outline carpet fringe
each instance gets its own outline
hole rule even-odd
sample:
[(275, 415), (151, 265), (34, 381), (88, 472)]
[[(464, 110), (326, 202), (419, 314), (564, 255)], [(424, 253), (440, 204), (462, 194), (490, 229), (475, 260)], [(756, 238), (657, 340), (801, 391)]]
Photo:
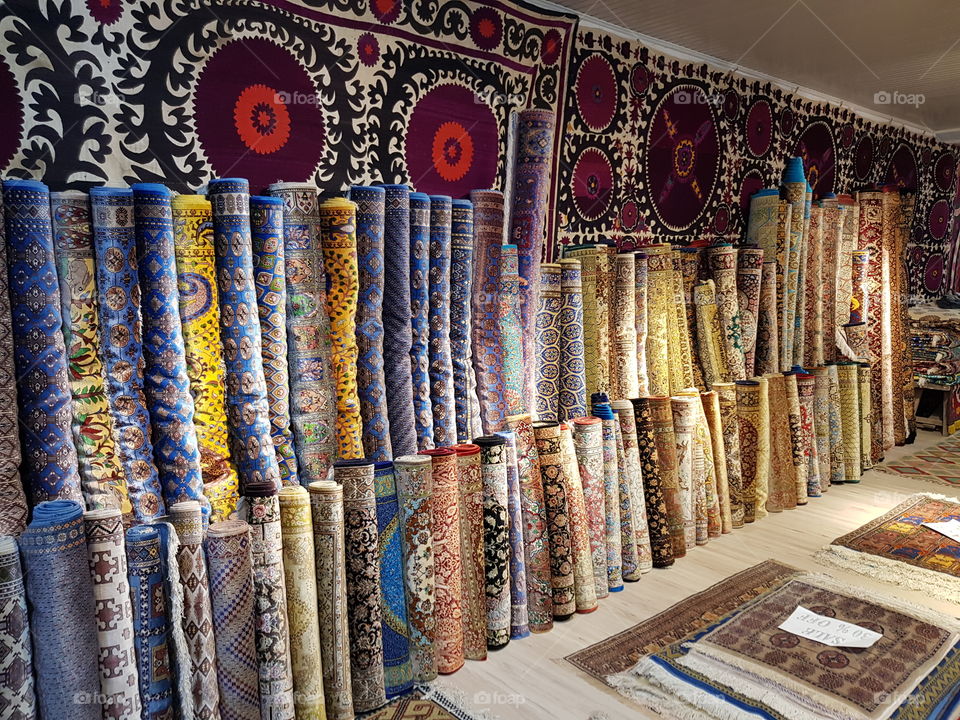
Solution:
[(481, 710), (471, 707), (464, 690), (443, 684), (437, 682), (418, 686), (423, 695), (422, 699), (431, 701), (437, 704), (460, 720), (501, 720), (498, 716), (487, 710)]

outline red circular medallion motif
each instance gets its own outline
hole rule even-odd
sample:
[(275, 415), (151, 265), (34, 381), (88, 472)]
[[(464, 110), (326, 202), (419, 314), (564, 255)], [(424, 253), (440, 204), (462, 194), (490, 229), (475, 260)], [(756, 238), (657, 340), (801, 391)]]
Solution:
[(280, 101), (279, 93), (274, 89), (262, 84), (247, 86), (241, 93), (234, 106), (234, 121), (238, 134), (248, 148), (259, 154), (267, 154), (275, 152), (285, 145), (290, 136), (290, 118), (285, 104)]
[(434, 166), (440, 176), (445, 180), (452, 182), (459, 180), (465, 175), (472, 165), (474, 153), (473, 142), (468, 131), (459, 122), (447, 121), (440, 125), (434, 136), (432, 146), (432, 157)]

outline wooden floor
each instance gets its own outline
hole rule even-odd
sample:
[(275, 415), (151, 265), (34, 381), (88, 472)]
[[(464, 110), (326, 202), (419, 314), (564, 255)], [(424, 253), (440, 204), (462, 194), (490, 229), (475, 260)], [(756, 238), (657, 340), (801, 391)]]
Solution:
[[(611, 594), (593, 614), (575, 616), (569, 621), (555, 624), (553, 631), (512, 642), (503, 650), (490, 654), (485, 662), (469, 662), (457, 674), (441, 678), (442, 685), (459, 690), (468, 706), (502, 719), (610, 720), (663, 717), (647, 713), (563, 660), (564, 656), (621, 631), (661, 611), (680, 600), (758, 562), (770, 558), (810, 571), (826, 572), (855, 585), (925, 605), (960, 617), (960, 599), (954, 604), (926, 597), (922, 592), (906, 590), (865, 577), (815, 563), (812, 553), (833, 539), (852, 530), (888, 510), (916, 491), (960, 496), (960, 489), (869, 471), (858, 485), (833, 486), (823, 498), (811, 499), (807, 506), (771, 515), (761, 521), (715, 539), (689, 553), (669, 569), (650, 571), (638, 583), (627, 583), (624, 592)], [(941, 435), (922, 431), (914, 445), (889, 451), (887, 459), (901, 457), (943, 439)]]

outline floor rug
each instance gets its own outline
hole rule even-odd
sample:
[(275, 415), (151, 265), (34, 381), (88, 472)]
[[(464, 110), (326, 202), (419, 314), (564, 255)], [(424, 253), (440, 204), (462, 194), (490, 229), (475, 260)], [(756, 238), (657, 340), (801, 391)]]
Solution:
[(461, 692), (452, 688), (423, 685), (419, 685), (411, 692), (395, 700), (373, 713), (359, 716), (366, 720), (493, 720), (487, 712), (476, 712), (466, 709), (465, 698), (461, 697)]
[(794, 568), (772, 560), (768, 560), (735, 574), (680, 602), (647, 620), (599, 642), (565, 657), (567, 661), (592, 677), (611, 687), (607, 680), (607, 676), (623, 672), (634, 666), (641, 656), (655, 652), (697, 630), (798, 572)]
[(958, 543), (934, 530), (921, 526), (925, 522), (944, 522), (952, 519), (960, 519), (960, 500), (940, 495), (918, 494), (911, 496), (888, 512), (834, 541), (815, 556), (820, 561), (895, 584), (915, 589), (944, 600), (955, 601), (960, 597), (960, 549)]
[(873, 469), (890, 474), (926, 480), (955, 487), (960, 487), (960, 434), (946, 439), (932, 446), (898, 459), (876, 464)]

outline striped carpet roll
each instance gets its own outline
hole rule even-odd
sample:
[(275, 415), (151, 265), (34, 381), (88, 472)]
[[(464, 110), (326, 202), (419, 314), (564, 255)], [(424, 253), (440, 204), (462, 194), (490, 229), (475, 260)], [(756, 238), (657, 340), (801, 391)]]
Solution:
[(404, 575), (399, 503), (393, 461), (375, 463), (374, 476), (378, 540), (377, 552), (380, 570), (380, 578), (385, 691), (387, 698), (395, 697), (411, 689), (413, 685), (413, 673), (410, 656), (410, 632), (407, 615), (404, 587)]
[[(52, 227), (60, 293), (64, 340), (69, 363), (69, 377), (72, 396), (72, 429), (85, 505), (91, 509), (118, 508), (130, 518), (132, 511), (126, 490), (126, 482), (116, 449), (114, 426), (106, 394), (104, 368), (100, 358), (101, 336), (95, 277), (96, 269), (88, 197), (83, 193), (69, 191), (50, 194)], [(4, 292), (3, 330), (11, 341), (8, 295)], [(17, 441), (15, 462), (19, 462), (19, 441)], [(22, 484), (14, 493), (22, 496)]]
[[(650, 395), (667, 397), (670, 393), (669, 331), (669, 319), (673, 299), (672, 264), (669, 245), (657, 245), (646, 248), (648, 269), (647, 314), (648, 321), (646, 343), (647, 375)], [(585, 328), (588, 321), (585, 315)]]
[(131, 332), (140, 322), (139, 291), (134, 228), (134, 208), (132, 190), (100, 187), (92, 189), (90, 195), (96, 256), (97, 283), (102, 334), (101, 352), (106, 372), (106, 387), (117, 440), (117, 449), (126, 480), (128, 493), (135, 520), (142, 522), (154, 520), (166, 513), (150, 435), (150, 420), (144, 392), (143, 357), (140, 333)]
[(513, 431), (505, 430), (496, 433), (504, 439), (504, 457), (507, 479), (510, 554), (509, 559), (510, 585), (510, 639), (520, 639), (530, 635), (527, 601), (527, 579), (524, 540), (523, 517), (520, 486), (516, 435)]
[(683, 512), (680, 495), (678, 459), (671, 401), (670, 396), (653, 396), (648, 399), (655, 446), (659, 462), (659, 466), (674, 558), (684, 557), (686, 553), (686, 545), (684, 537)]
[(460, 526), (460, 495), (458, 485), (456, 451), (450, 448), (437, 448), (421, 452), (431, 458), (431, 470), (433, 489), (431, 506), (433, 551), (435, 575), (435, 642), (434, 646), (438, 673), (449, 674), (458, 670), (464, 663), (463, 590), (462, 553)]
[[(8, 275), (0, 270), (0, 429), (0, 456), (4, 459), (0, 468), (0, 534), (19, 535), (26, 527), (28, 516), (28, 504), (19, 470), (21, 455), (17, 416), (18, 410), (15, 377), (16, 377)], [(7, 267), (7, 247), (3, 205), (2, 183), (0, 183), (0, 269)]]
[(779, 295), (775, 262), (764, 262), (762, 268), (757, 325), (757, 337), (754, 362), (756, 375), (766, 375), (778, 371), (780, 350), (779, 337), (779, 325), (777, 311), (777, 303)]
[(517, 266), (517, 249), (515, 245), (504, 245), (501, 249), (501, 267), (498, 314), (501, 340), (503, 347), (503, 373), (507, 415), (522, 413), (524, 409), (523, 398), (523, 356), (519, 304), (520, 281)]
[(647, 370), (647, 363), (646, 342), (648, 330), (648, 321), (647, 317), (648, 307), (648, 275), (647, 256), (645, 252), (636, 252), (635, 257), (635, 317), (637, 336), (638, 395), (644, 396), (648, 394), (649, 388)]
[(364, 712), (377, 708), (385, 702), (381, 596), (374, 472), (374, 464), (364, 459), (340, 460), (334, 466), (335, 480), (343, 486), (344, 524), (347, 612), (349, 620), (350, 661), (354, 711)]
[(473, 370), (471, 347), (472, 324), (471, 299), (474, 270), (474, 224), (472, 203), (468, 200), (452, 200), (451, 215), (450, 315), (450, 342), (457, 432), (456, 441), (464, 444), (481, 431), (474, 426), (478, 400), (476, 396), (476, 377)]
[(702, 401), (710, 438), (714, 462), (716, 481), (716, 491), (721, 523), (721, 532), (725, 534), (731, 532), (733, 528), (730, 501), (730, 494), (722, 418), (719, 395), (716, 391), (708, 391), (701, 395)]
[[(164, 568), (167, 549), (159, 525), (150, 524), (131, 527), (126, 534), (126, 549), (132, 607), (133, 635), (138, 667), (139, 689), (145, 715), (157, 717), (175, 716), (177, 704), (174, 685), (175, 649), (171, 631), (172, 611)], [(180, 698), (180, 703), (186, 703), (188, 698)]]
[(232, 455), (236, 463), (243, 495), (246, 485), (267, 481), (279, 487), (280, 481), (279, 469), (270, 434), (269, 408), (262, 361), (260, 327), (254, 286), (249, 215), (248, 182), (243, 179), (216, 179), (208, 183), (208, 197), (212, 204), (218, 281), (221, 307), (220, 324), (226, 370), (227, 403)]
[(483, 431), (492, 432), (503, 429), (507, 412), (503, 374), (504, 350), (500, 340), (499, 305), (499, 293), (504, 201), (503, 194), (493, 190), (474, 190), (470, 196), (474, 209), (474, 279), (471, 300), (472, 327), (471, 346), (473, 367), (477, 380)]
[(259, 314), (263, 366), (267, 392), (271, 433), (282, 485), (300, 484), (291, 426), (286, 308), (287, 308), (283, 230), (283, 199), (273, 196), (251, 196), (250, 201), (250, 213), (255, 290)]
[(464, 652), (466, 660), (486, 660), (486, 612), (484, 594), (483, 487), (480, 447), (471, 443), (454, 445), (453, 449), (457, 452), (457, 482), (459, 490), (461, 561), (463, 583), (462, 592), (462, 620), (464, 631)]
[(336, 406), (331, 354), (330, 321), (326, 311), (326, 279), (319, 230), (317, 188), (311, 185), (302, 183), (277, 183), (268, 187), (269, 194), (282, 198), (284, 205), (283, 229), (287, 335), (290, 390), (290, 409), (300, 483), (304, 485), (329, 478), (337, 455), (336, 432)]
[(613, 398), (627, 398), (636, 397), (639, 392), (639, 383), (637, 349), (635, 257), (631, 251), (614, 255), (612, 268), (613, 282), (613, 293), (610, 310), (613, 333), (611, 340), (612, 347), (611, 368), (616, 365), (617, 371), (611, 374), (616, 383), (611, 385), (610, 392)]
[(667, 511), (659, 468), (659, 460), (653, 434), (649, 398), (633, 399), (638, 446), (644, 489), (644, 495), (651, 548), (652, 564), (654, 568), (665, 568), (674, 564), (674, 558)]
[(21, 472), (27, 495), (32, 504), (60, 498), (82, 502), (82, 497), (76, 450), (71, 435), (71, 395), (68, 379), (68, 362), (62, 329), (62, 318), (50, 218), (49, 192), (44, 184), (27, 180), (8, 180), (3, 182), (8, 260), (7, 265), (13, 336), (20, 426), (23, 445)]
[(711, 387), (716, 394), (719, 407), (719, 421), (722, 432), (723, 452), (726, 462), (726, 476), (732, 529), (744, 526), (744, 508), (742, 498), (741, 456), (739, 438), (739, 422), (737, 412), (737, 396), (735, 383), (716, 383)]
[(314, 542), (318, 599), (318, 616), (320, 631), (320, 648), (325, 706), (327, 720), (352, 720), (354, 713), (352, 690), (346, 572), (345, 565), (343, 487), (334, 480), (313, 482), (309, 486)]
[(427, 195), (420, 193), (410, 193), (410, 227), (409, 242), (411, 311), (412, 344), (410, 349), (415, 426), (418, 450), (434, 448), (433, 431), (433, 418), (429, 370), (430, 366), (429, 312), (430, 308), (429, 286), (431, 201)]
[(565, 259), (560, 261), (561, 275), (561, 302), (558, 324), (560, 344), (560, 368), (558, 407), (558, 419), (566, 421), (586, 415), (586, 389), (584, 343), (584, 327), (581, 265), (579, 261), (574, 259)]
[[(78, 720), (100, 720), (102, 707), (95, 700), (100, 691), (97, 664), (92, 659), (98, 656), (98, 626), (92, 620), (96, 615), (96, 604), (87, 551), (81, 504), (66, 500), (43, 502), (34, 507), (31, 522), (19, 539), (29, 613), (30, 636), (32, 640), (33, 667), (37, 680), (35, 688), (39, 718), (72, 718)], [(24, 681), (20, 686), (29, 694), (29, 684)], [(19, 649), (21, 655), (28, 653), (27, 649)], [(26, 628), (26, 617), (19, 618)]]
[(580, 417), (573, 421), (574, 441), (579, 473), (585, 502), (587, 535), (590, 548), (591, 560), (594, 582), (594, 596), (599, 599), (607, 597), (609, 593), (607, 575), (604, 455), (602, 420), (597, 417)]
[(758, 331), (758, 321), (761, 290), (761, 280), (764, 257), (763, 249), (746, 246), (739, 248), (737, 260), (737, 275), (736, 280), (746, 377), (755, 375), (755, 361)]
[(310, 493), (303, 486), (284, 486), (278, 495), (282, 536), (282, 555), (290, 645), (290, 657), (295, 717), (320, 720), (325, 717), (325, 707), (318, 612), (318, 595)]
[(760, 468), (761, 457), (760, 448), (760, 383), (752, 380), (736, 381), (737, 411), (741, 465), (741, 498), (744, 508), (744, 521), (749, 524), (757, 519), (756, 506), (756, 481)]
[(194, 425), (194, 404), (189, 389), (182, 329), (180, 321), (170, 191), (162, 184), (140, 183), (132, 186), (134, 203), (141, 314), (143, 324), (144, 390), (149, 407), (154, 458), (166, 507), (184, 500), (199, 501), (205, 515), (209, 516), (209, 503), (204, 495), (198, 442)]
[(617, 422), (606, 395), (602, 393), (594, 393), (591, 398), (591, 408), (593, 416), (600, 418), (602, 430), (603, 470), (606, 564), (608, 588), (610, 592), (618, 592), (623, 590), (623, 572), (622, 531), (620, 517), (620, 476), (616, 436)]
[[(98, 657), (103, 710), (106, 717), (137, 717), (142, 710), (138, 684), (137, 659), (134, 646), (133, 614), (124, 545), (124, 533), (121, 510), (114, 508), (87, 511), (84, 515), (84, 526), (89, 564), (97, 613)], [(214, 705), (217, 699), (214, 681)]]
[(178, 275), (178, 292), (181, 323), (184, 340), (186, 368), (194, 404), (194, 422), (200, 450), (200, 460), (205, 494), (210, 503), (212, 521), (224, 520), (234, 513), (239, 495), (239, 481), (229, 447), (226, 410), (225, 369), (220, 338), (220, 311), (219, 294), (216, 278), (211, 204), (205, 197), (197, 195), (177, 195), (172, 200), (175, 252)]
[(389, 460), (393, 456), (385, 380), (384, 345), (385, 338), (382, 312), (384, 308), (385, 270), (385, 249), (384, 230), (386, 191), (379, 187), (352, 186), (349, 193), (350, 200), (357, 202), (356, 229), (359, 287), (356, 321), (357, 361), (357, 377), (361, 419), (363, 423), (363, 456), (376, 462)]
[(437, 677), (437, 662), (434, 646), (435, 642), (436, 622), (433, 612), (436, 592), (431, 509), (432, 485), (432, 458), (420, 455), (406, 455), (394, 459), (394, 469), (399, 511), (400, 536), (403, 555), (403, 582), (405, 590), (406, 614), (409, 622), (410, 638), (409, 647), (413, 680), (418, 683), (429, 682)]
[(550, 559), (553, 615), (555, 619), (566, 619), (576, 611), (575, 586), (571, 537), (560, 445), (560, 425), (555, 422), (534, 422), (533, 429), (538, 457), (546, 511)]
[[(5, 709), (5, 714), (11, 718), (29, 720), (36, 717), (36, 700), (33, 671), (33, 657), (23, 573), (17, 542), (12, 536), (0, 535), (0, 629), (0, 642), (6, 650), (0, 661), (0, 701)], [(130, 692), (131, 700), (129, 711), (136, 716), (141, 709), (134, 679)], [(126, 659), (129, 667), (136, 673), (135, 660), (131, 648)], [(136, 705), (131, 701), (136, 698)], [(125, 581), (125, 567), (123, 575)]]
[(547, 632), (553, 627), (553, 608), (549, 546), (546, 509), (538, 458), (530, 416), (525, 414), (511, 415), (506, 418), (507, 426), (514, 431), (516, 437), (520, 498), (523, 520), (527, 600), (529, 628), (532, 632)]
[(473, 442), (480, 447), (483, 494), (483, 505), (484, 599), (486, 642), (488, 649), (498, 649), (508, 645), (510, 638), (511, 602), (510, 591), (510, 558), (508, 498), (505, 439), (497, 435), (476, 437)]
[(799, 397), (798, 376), (795, 370), (785, 374), (787, 409), (790, 427), (791, 444), (796, 492), (796, 504), (801, 505), (807, 503), (807, 463), (804, 451), (804, 436)]
[(560, 427), (560, 452), (570, 529), (576, 611), (580, 613), (590, 613), (598, 607), (592, 558), (592, 551), (589, 538), (587, 512), (571, 423), (563, 423)]
[(320, 203), (318, 210), (324, 266), (327, 282), (326, 310), (330, 319), (331, 361), (337, 404), (336, 434), (338, 456), (343, 459), (356, 459), (363, 457), (362, 430), (357, 381), (357, 367), (358, 349), (356, 337), (356, 321), (359, 287), (356, 229), (356, 204), (343, 198), (331, 198)]
[(624, 580), (632, 582), (639, 580), (641, 572), (639, 565), (639, 558), (635, 528), (633, 493), (633, 481), (626, 456), (622, 431), (620, 420), (614, 411), (614, 427), (617, 457), (620, 527), (622, 574)]
[(818, 450), (816, 442), (816, 431), (814, 413), (815, 377), (810, 374), (801, 374), (797, 376), (798, 392), (800, 403), (803, 453), (807, 468), (806, 477), (806, 497), (820, 497), (821, 491), (820, 468)]
[[(688, 551), (697, 546), (697, 521), (695, 508), (696, 480), (694, 473), (696, 465), (695, 460), (694, 434), (697, 417), (693, 397), (672, 396), (671, 405), (677, 454), (678, 482), (680, 505), (682, 513), (685, 546)], [(702, 455), (700, 461), (700, 469), (702, 473)]]
[(222, 720), (260, 720), (260, 704), (255, 632), (255, 608), (250, 528), (245, 521), (227, 520), (212, 524), (208, 529), (205, 547), (209, 573), (209, 584), (216, 652), (216, 671), (220, 700), (220, 712)]
[(766, 377), (768, 384), (768, 397), (771, 407), (777, 409), (771, 415), (769, 428), (770, 436), (770, 474), (766, 507), (769, 512), (778, 512), (796, 507), (796, 484), (793, 460), (792, 440), (787, 392), (786, 377), (780, 373), (772, 373)]
[(562, 269), (560, 265), (544, 263), (540, 267), (540, 288), (535, 323), (534, 355), (532, 359), (536, 366), (535, 382), (536, 390), (536, 414), (543, 421), (556, 422), (558, 419), (561, 365), (561, 351), (560, 340), (561, 336), (560, 315), (562, 306), (561, 291), (561, 279)]
[(625, 465), (629, 482), (633, 530), (636, 548), (638, 568), (641, 573), (645, 573), (652, 569), (652, 559), (645, 500), (634, 409), (633, 403), (629, 400), (615, 400), (610, 404), (618, 419), (623, 440)]
[(184, 501), (170, 506), (169, 518), (178, 536), (177, 564), (184, 601), (183, 605), (184, 611), (180, 623), (186, 638), (189, 655), (189, 681), (196, 718), (216, 718), (219, 712), (219, 692), (215, 664), (209, 661), (216, 655), (212, 610), (207, 570), (203, 547), (204, 521), (199, 503), (192, 501)]
[(392, 299), (382, 307), (383, 341), (383, 362), (392, 454), (396, 457), (417, 452), (416, 429), (412, 401), (413, 393), (411, 359), (410, 354), (412, 342), (410, 281), (410, 189), (404, 185), (384, 185), (385, 197), (384, 226), (384, 294)]
[(447, 196), (430, 196), (429, 285), (429, 351), (430, 397), (433, 415), (433, 441), (436, 446), (446, 446), (455, 444), (457, 439), (455, 396), (450, 340), (451, 264), (451, 242), (452, 200)]

